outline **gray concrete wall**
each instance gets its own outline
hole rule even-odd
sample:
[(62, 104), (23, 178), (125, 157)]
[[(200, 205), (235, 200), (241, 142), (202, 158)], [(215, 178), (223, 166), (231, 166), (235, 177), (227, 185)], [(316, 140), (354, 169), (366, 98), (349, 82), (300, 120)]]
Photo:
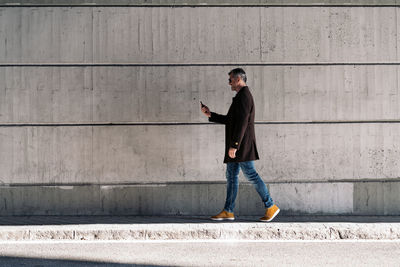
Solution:
[[(224, 167), (222, 163), (224, 148), (224, 126), (199, 125), (125, 126), (62, 126), (0, 127), (0, 157), (1, 181), (6, 184), (68, 184), (91, 183), (98, 184), (121, 183), (140, 183), (153, 182), (157, 183), (209, 181), (224, 181)], [(257, 125), (257, 139), (261, 160), (256, 162), (257, 169), (267, 182), (314, 182), (351, 181), (398, 180), (400, 169), (397, 162), (400, 152), (400, 124), (341, 124), (295, 125)]]
[[(397, 7), (340, 7), (333, 6), (309, 7), (209, 7), (205, 6), (191, 7), (72, 7), (8, 7), (2, 6), (0, 10), (1, 37), (0, 42), (0, 62), (17, 63), (200, 63), (279, 62), (389, 62), (398, 60), (397, 45)], [(237, 36), (236, 41), (231, 40)]]
[[(0, 12), (0, 180), (1, 186), (0, 215), (58, 214), (186, 214), (211, 214), (222, 208), (224, 199), (223, 126), (209, 124), (199, 110), (199, 99), (219, 113), (226, 112), (234, 95), (227, 84), (227, 72), (237, 66), (245, 67), (256, 104), (256, 131), (261, 160), (255, 163), (259, 173), (270, 186), (272, 196), (287, 214), (319, 213), (324, 214), (370, 214), (389, 215), (400, 214), (399, 201), (400, 168), (397, 163), (399, 156), (399, 75), (397, 7), (376, 5), (377, 1), (354, 1), (349, 5), (341, 1), (307, 1), (314, 6), (296, 6), (296, 1), (254, 1), (245, 6), (235, 6), (239, 1), (218, 1), (214, 6), (196, 5), (197, 1), (185, 2), (194, 5), (173, 7), (138, 1), (112, 2), (126, 6), (100, 6), (111, 2), (93, 1), (94, 5), (79, 6), (80, 1), (56, 2), (75, 6), (51, 6), (55, 1), (29, 1), (32, 5), (20, 7), (1, 1)], [(245, 215), (262, 214), (263, 208), (254, 189), (242, 180), (237, 213)], [(386, 1), (387, 5), (396, 5), (397, 1)]]
[[(225, 200), (225, 183), (208, 182), (200, 183), (194, 182), (192, 183), (168, 183), (125, 185), (127, 184), (113, 185), (38, 186), (37, 185), (5, 186), (0, 187), (0, 193), (2, 197), (0, 204), (0, 214), (5, 215), (131, 215), (210, 215), (219, 211)], [(270, 183), (269, 188), (275, 200), (279, 205), (284, 215), (314, 214), (347, 215), (399, 215), (398, 198), (400, 191), (400, 182), (376, 182), (304, 183), (284, 183)], [(252, 185), (241, 182), (235, 210), (236, 215), (263, 215), (264, 207)]]
[[(234, 95), (227, 85), (227, 73), (234, 66), (132, 66), (80, 67), (75, 65), (67, 67), (54, 66), (34, 67), (25, 67), (17, 66), (0, 68), (0, 123), (78, 123), (89, 122), (93, 123), (110, 122), (174, 122), (197, 123), (208, 121), (198, 112), (199, 99), (219, 113), (226, 113)], [(252, 89), (257, 109), (256, 118), (257, 122), (286, 121), (293, 122), (316, 121), (392, 120), (399, 118), (399, 108), (400, 96), (398, 92), (399, 65), (333, 65), (320, 66), (243, 66), (249, 74), (249, 85)]]

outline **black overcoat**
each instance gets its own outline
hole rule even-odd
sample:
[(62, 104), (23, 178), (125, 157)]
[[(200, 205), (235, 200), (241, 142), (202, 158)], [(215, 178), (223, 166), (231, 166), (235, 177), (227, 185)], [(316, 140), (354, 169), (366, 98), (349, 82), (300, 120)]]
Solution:
[[(249, 89), (247, 86), (241, 88), (234, 98), (227, 114), (228, 115), (222, 115), (212, 112), (209, 121), (218, 123), (225, 124), (225, 152), (224, 163), (233, 162), (239, 162), (250, 161), (259, 159), (256, 143), (254, 124), (255, 112), (254, 101)], [(237, 148), (236, 158), (230, 158), (228, 154), (229, 148)]]

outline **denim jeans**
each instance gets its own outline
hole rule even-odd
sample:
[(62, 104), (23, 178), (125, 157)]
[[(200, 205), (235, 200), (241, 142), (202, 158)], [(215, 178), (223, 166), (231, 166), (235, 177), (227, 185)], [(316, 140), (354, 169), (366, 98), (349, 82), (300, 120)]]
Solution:
[(224, 210), (229, 212), (233, 212), (235, 205), (235, 200), (237, 195), (239, 182), (238, 181), (238, 177), (239, 171), (241, 168), (245, 176), (254, 186), (266, 208), (273, 206), (273, 201), (270, 196), (267, 188), (265, 184), (261, 178), (256, 171), (254, 165), (254, 161), (248, 161), (246, 162), (241, 162), (237, 163), (235, 162), (231, 163), (227, 163), (226, 175), (227, 183), (227, 193), (225, 205)]

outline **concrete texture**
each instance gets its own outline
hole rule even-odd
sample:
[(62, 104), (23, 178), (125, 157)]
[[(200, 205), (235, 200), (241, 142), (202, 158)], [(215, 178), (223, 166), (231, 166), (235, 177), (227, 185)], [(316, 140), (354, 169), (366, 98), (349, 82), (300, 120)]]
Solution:
[(359, 183), (355, 185), (354, 192), (355, 209), (355, 213), (365, 214), (366, 215), (371, 214), (378, 215), (385, 214), (389, 214), (398, 208), (398, 203), (397, 197), (400, 193), (400, 188), (398, 183), (392, 183), (388, 182), (386, 183)]
[[(325, 2), (313, 7), (220, 6), (162, 7), (68, 6), (0, 7), (0, 178), (2, 197), (0, 215), (55, 214), (212, 214), (222, 207), (224, 198), (223, 127), (209, 124), (199, 111), (199, 99), (217, 113), (226, 113), (233, 96), (227, 84), (227, 71), (246, 62), (256, 62), (251, 66), (244, 64), (256, 102), (257, 138), (261, 159), (256, 166), (263, 179), (270, 184), (272, 196), (287, 214), (399, 214), (398, 160), (399, 156), (399, 119), (398, 8), (377, 6), (356, 6), (360, 4), (378, 4), (378, 1), (354, 1), (342, 6), (324, 6)], [(253, 189), (247, 184), (239, 195), (238, 214), (259, 214), (263, 209)], [(51, 4), (55, 1), (34, 1), (33, 4)], [(318, 119), (329, 123), (303, 124)], [(144, 1), (126, 1), (120, 4), (140, 4)], [(258, 2), (290, 4), (294, 1)], [(119, 122), (132, 123), (128, 125), (106, 125)], [(284, 120), (293, 124), (270, 124)], [(218, 1), (217, 4), (240, 1)], [(83, 1), (69, 1), (77, 5)], [(101, 5), (111, 2), (97, 1)]]
[[(43, 215), (156, 215), (160, 216), (183, 215), (200, 215), (207, 216), (214, 215), (221, 211), (225, 202), (225, 183), (180, 183), (140, 184), (134, 185), (112, 185), (104, 186), (96, 185), (50, 186), (29, 185), (23, 186), (0, 186), (1, 199), (0, 216)], [(286, 215), (306, 214), (375, 215), (400, 215), (400, 210), (397, 199), (399, 194), (399, 182), (388, 183), (382, 182), (349, 182), (347, 183), (274, 183), (269, 185), (270, 192), (275, 202), (281, 209), (281, 214)], [(265, 210), (260, 198), (251, 184), (243, 183), (239, 185), (239, 191), (235, 210), (235, 214), (241, 216), (260, 216), (264, 214)]]
[(354, 205), (352, 196), (354, 191), (353, 188), (355, 183), (303, 183), (295, 184), (278, 183), (270, 185), (270, 190), (276, 202), (285, 213), (294, 214), (304, 211), (308, 213), (346, 214), (352, 214)]
[[(319, 217), (318, 221), (313, 222), (313, 217), (306, 217), (306, 222), (300, 217), (285, 217), (270, 223), (257, 222), (256, 218), (247, 218), (241, 219), (237, 222), (213, 222), (207, 218), (175, 217), (113, 217), (96, 219), (95, 217), (60, 217), (56, 220), (46, 216), (29, 218), (35, 222), (41, 221), (42, 226), (29, 223), (25, 225), (18, 225), (19, 218), (10, 219), (17, 224), (2, 225), (0, 232), (0, 241), (17, 241), (86, 240), (136, 240), (140, 241), (179, 240), (400, 240), (400, 226), (398, 222), (398, 217), (378, 217), (374, 218), (368, 217), (346, 217), (342, 218), (334, 217)], [(60, 225), (53, 221), (64, 222)], [(1, 222), (6, 221), (1, 218)]]
[(175, 4), (180, 5), (194, 5), (198, 6), (211, 5), (299, 5), (299, 6), (308, 4), (321, 5), (346, 5), (344, 6), (353, 5), (395, 5), (399, 4), (399, 0), (324, 0), (304, 0), (300, 1), (296, 0), (245, 0), (247, 1), (239, 0), (0, 0), (0, 4), (15, 5), (89, 5), (165, 5), (171, 5)]
[[(199, 99), (214, 110), (225, 115), (234, 96), (227, 83), (228, 73), (233, 66), (189, 66), (173, 67), (161, 66), (133, 67), (109, 67), (0, 67), (0, 123), (80, 123), (103, 122), (180, 122), (196, 123), (207, 121), (199, 109)], [(400, 96), (398, 92), (399, 66), (394, 65), (360, 66), (244, 66), (249, 76), (249, 85), (255, 98), (256, 112), (256, 121), (266, 122), (275, 121), (303, 121), (392, 120), (400, 117)]]
[[(208, 125), (174, 125), (94, 126), (0, 127), (0, 180), (2, 184), (47, 184), (62, 185), (87, 183), (102, 184), (161, 182), (200, 182), (225, 181), (225, 166), (222, 162), (224, 151), (224, 126)], [(339, 181), (365, 181), (372, 180), (397, 181), (400, 174), (400, 170), (397, 161), (399, 157), (400, 124), (378, 124), (322, 124), (256, 125), (256, 134), (261, 160), (255, 162), (259, 173), (266, 182), (316, 182)]]
[(309, 8), (287, 7), (212, 7), (200, 6), (195, 8), (189, 7), (174, 8), (162, 7), (39, 7), (0, 7), (0, 33), (0, 63), (105, 63), (146, 63), (247, 62), (381, 62), (398, 60), (397, 35), (397, 9), (392, 7), (329, 7)]

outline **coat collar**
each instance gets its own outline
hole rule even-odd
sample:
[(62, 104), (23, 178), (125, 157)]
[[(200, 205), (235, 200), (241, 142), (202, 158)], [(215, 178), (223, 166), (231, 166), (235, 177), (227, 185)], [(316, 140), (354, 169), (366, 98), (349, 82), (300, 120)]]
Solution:
[(238, 95), (243, 93), (244, 91), (249, 90), (248, 87), (249, 86), (245, 86), (241, 88), (236, 94), (234, 98), (236, 98)]

